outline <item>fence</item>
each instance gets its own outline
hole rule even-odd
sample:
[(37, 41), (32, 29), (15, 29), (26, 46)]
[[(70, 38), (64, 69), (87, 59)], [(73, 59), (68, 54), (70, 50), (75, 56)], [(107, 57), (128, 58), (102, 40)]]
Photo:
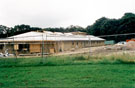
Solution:
[(77, 36), (71, 35), (55, 35), (39, 34), (41, 35), (31, 36), (33, 35), (21, 36), (13, 37), (2, 39), (0, 39), (0, 58), (11, 57), (15, 58), (22, 57), (27, 57), (31, 56), (38, 57), (43, 57), (47, 55), (51, 55), (57, 53), (67, 51), (72, 51), (76, 49), (82, 48), (89, 47), (91, 46), (91, 38), (94, 38), (92, 39), (96, 38), (92, 36), (91, 37), (90, 39), (90, 36), (83, 36), (75, 35)]
[[(43, 34), (32, 35), (28, 35), (13, 37), (6, 38), (4, 39), (0, 39), (0, 58), (4, 58), (9, 57), (13, 58), (26, 57), (41, 57), (43, 58), (48, 55), (52, 55), (69, 51), (67, 54), (85, 53), (87, 53), (90, 55), (99, 54), (105, 52), (105, 53), (120, 52), (124, 52), (128, 51), (133, 52), (134, 50), (135, 45), (134, 42), (128, 42), (128, 44), (121, 44), (119, 43), (114, 45), (104, 46), (104, 42), (105, 40), (99, 38), (94, 36), (78, 35), (50, 35), (45, 34), (41, 33)], [(107, 37), (105, 36), (100, 36), (103, 37)], [(116, 36), (120, 36), (122, 35), (118, 35)], [(96, 47), (99, 46), (101, 47)]]

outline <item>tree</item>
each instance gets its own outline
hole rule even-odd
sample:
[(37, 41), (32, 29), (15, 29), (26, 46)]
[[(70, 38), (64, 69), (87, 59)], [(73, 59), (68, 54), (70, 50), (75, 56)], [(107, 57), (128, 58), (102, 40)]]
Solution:
[(97, 20), (96, 21), (93, 25), (89, 26), (86, 28), (88, 33), (88, 34), (97, 35), (101, 35), (101, 32), (104, 32), (100, 30), (102, 29), (103, 30), (104, 29), (104, 25), (108, 19), (108, 18), (103, 17)]
[(0, 36), (1, 34), (0, 38), (8, 37), (9, 35), (8, 36), (9, 32), (10, 34), (11, 28), (1, 25), (0, 26)]
[[(97, 20), (94, 24), (87, 27), (86, 30), (87, 28), (87, 33), (98, 36), (103, 35), (107, 35), (118, 34), (131, 33), (135, 33), (135, 14), (131, 13), (125, 13), (123, 17), (119, 19), (110, 19), (103, 17)], [(105, 39), (109, 40), (113, 40), (112, 39), (116, 41), (116, 42), (125, 40), (127, 39), (134, 38), (132, 34), (131, 36), (123, 36), (109, 37), (105, 37)]]
[(37, 27), (30, 27), (30, 25), (27, 25), (23, 24), (21, 25), (17, 25), (13, 27), (15, 28), (12, 28), (12, 34), (15, 35), (27, 32), (32, 31), (43, 30), (41, 28)]
[(78, 31), (85, 32), (87, 31), (83, 28), (84, 27), (71, 25), (65, 29), (67, 30), (65, 31), (70, 32), (77, 32)]

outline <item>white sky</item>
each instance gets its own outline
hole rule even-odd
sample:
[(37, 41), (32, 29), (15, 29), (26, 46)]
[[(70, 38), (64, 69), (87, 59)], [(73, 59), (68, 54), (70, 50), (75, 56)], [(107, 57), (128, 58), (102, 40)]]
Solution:
[(117, 18), (115, 19), (122, 17), (124, 13), (129, 12), (135, 13), (135, 0), (0, 0), (0, 25), (5, 25), (11, 27), (15, 26), (13, 25), (23, 24), (27, 24), (33, 26), (45, 28), (46, 27), (66, 27), (70, 25), (78, 25), (84, 27), (85, 27), (94, 23), (95, 21), (96, 20), (104, 16), (110, 18)]

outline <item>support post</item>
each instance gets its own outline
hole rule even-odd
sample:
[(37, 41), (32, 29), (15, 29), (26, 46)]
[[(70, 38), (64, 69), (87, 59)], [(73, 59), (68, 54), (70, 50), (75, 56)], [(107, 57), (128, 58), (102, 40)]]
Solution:
[(15, 43), (14, 40), (14, 36), (13, 38), (13, 52), (15, 56), (15, 59), (17, 59), (17, 57), (14, 47)]
[(91, 38), (90, 37), (92, 36), (89, 36), (89, 57), (91, 54)]
[(44, 35), (42, 33), (42, 58), (44, 58)]

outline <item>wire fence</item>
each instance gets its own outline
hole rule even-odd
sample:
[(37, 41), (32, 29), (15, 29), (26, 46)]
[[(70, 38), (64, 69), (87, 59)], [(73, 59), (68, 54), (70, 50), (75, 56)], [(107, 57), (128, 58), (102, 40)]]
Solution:
[[(42, 58), (47, 55), (51, 55), (57, 53), (70, 50), (79, 48), (83, 48), (87, 46), (88, 48), (88, 42), (90, 42), (89, 37), (83, 36), (78, 36), (66, 35), (68, 36), (62, 35), (51, 35), (44, 34), (40, 35), (32, 36), (29, 35), (25, 36), (21, 37), (23, 36), (12, 37), (8, 38), (0, 39), (0, 58), (11, 57), (17, 58), (20, 57), (30, 57), (28, 56), (42, 57)], [(86, 43), (87, 41), (87, 45)]]
[[(28, 57), (40, 57), (44, 58), (45, 56), (57, 54), (61, 53), (64, 54), (66, 54), (62, 52), (66, 52), (67, 54), (87, 53), (90, 55), (96, 54), (100, 54), (100, 52), (117, 52), (121, 51), (123, 52), (130, 51), (134, 51), (135, 43), (132, 41), (127, 43), (126, 45), (126, 40), (125, 42), (121, 42), (116, 44), (114, 43), (108, 46), (105, 46), (105, 40), (98, 38), (99, 37), (106, 37), (111, 36), (113, 37), (118, 36), (131, 35), (135, 34), (135, 33), (129, 33), (127, 34), (122, 34), (110, 35), (106, 35), (95, 37), (96, 36), (79, 35), (73, 36), (75, 35), (53, 35), (41, 34), (34, 36), (30, 35), (24, 36), (12, 37), (1, 39), (0, 40), (0, 58), (11, 58)], [(68, 53), (67, 52), (68, 50)]]

